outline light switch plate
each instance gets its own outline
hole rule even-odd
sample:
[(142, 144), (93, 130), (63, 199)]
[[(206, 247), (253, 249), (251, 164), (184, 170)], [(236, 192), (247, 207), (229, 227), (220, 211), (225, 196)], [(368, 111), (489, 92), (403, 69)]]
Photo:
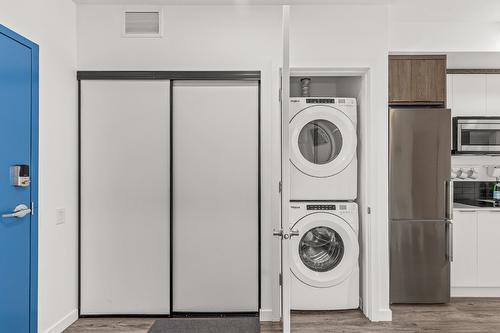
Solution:
[(56, 208), (56, 225), (62, 224), (65, 223), (65, 217), (66, 219), (65, 212), (65, 208)]

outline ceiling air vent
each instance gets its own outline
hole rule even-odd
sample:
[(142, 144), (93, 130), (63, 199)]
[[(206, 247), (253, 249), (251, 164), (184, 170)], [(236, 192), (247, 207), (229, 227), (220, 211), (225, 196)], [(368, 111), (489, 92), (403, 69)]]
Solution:
[(124, 29), (123, 33), (125, 37), (161, 37), (161, 11), (154, 11), (125, 11), (124, 16)]

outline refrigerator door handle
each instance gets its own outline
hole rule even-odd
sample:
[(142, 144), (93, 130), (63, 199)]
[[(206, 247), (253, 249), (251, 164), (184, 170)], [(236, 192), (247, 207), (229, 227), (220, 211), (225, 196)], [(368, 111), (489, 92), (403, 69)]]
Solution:
[(446, 222), (447, 240), (447, 244), (446, 253), (447, 259), (451, 262), (453, 262), (453, 225), (452, 221), (448, 220)]
[(451, 262), (453, 261), (453, 222), (452, 224), (453, 216), (453, 180), (449, 179), (445, 181), (446, 191), (446, 201), (445, 199), (446, 205), (446, 215), (447, 247), (446, 251), (447, 255), (447, 259)]
[(453, 186), (453, 181), (449, 179), (445, 181), (445, 193), (446, 197), (445, 202), (446, 207), (445, 208), (445, 214), (446, 219), (451, 220), (453, 220), (453, 191), (454, 193)]

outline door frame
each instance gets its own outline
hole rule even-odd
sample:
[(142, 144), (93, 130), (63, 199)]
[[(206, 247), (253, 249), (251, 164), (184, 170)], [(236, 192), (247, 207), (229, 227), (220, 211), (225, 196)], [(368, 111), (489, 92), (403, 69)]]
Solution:
[[(374, 209), (380, 206), (378, 201), (381, 197), (377, 191), (378, 186), (368, 186), (368, 190), (359, 192), (357, 200), (359, 207), (360, 229), (360, 241), (363, 245), (360, 249), (360, 295), (362, 299), (360, 308), (365, 316), (372, 321), (391, 321), (392, 313), (389, 308), (384, 308), (384, 298), (388, 296), (388, 284), (389, 266), (384, 265), (384, 261), (389, 259), (388, 254), (388, 242), (384, 241), (388, 234), (386, 229), (372, 223), (379, 221), (388, 221), (383, 209)], [(372, 75), (373, 68), (369, 66), (351, 67), (311, 67), (291, 66), (290, 71), (290, 76), (326, 76), (330, 77), (341, 76), (358, 77), (362, 79), (361, 105), (363, 118), (358, 118), (358, 130), (365, 134), (358, 139), (358, 158), (363, 155), (364, 159), (358, 159), (359, 168), (358, 172), (359, 182), (358, 186), (362, 186), (362, 178), (369, 182), (369, 185), (373, 185), (370, 180), (377, 179), (377, 168), (369, 168), (368, 165), (375, 165), (380, 159), (375, 149), (380, 142), (373, 139), (377, 137), (378, 125), (373, 122), (381, 116), (374, 112), (372, 97)], [(360, 153), (362, 148), (365, 154)], [(389, 161), (385, 159), (385, 164)]]
[(30, 227), (30, 300), (30, 333), (36, 333), (38, 324), (38, 262), (38, 160), (39, 152), (38, 152), (39, 122), (39, 46), (33, 42), (4, 26), (0, 24), (0, 33), (23, 45), (31, 50), (31, 138), (30, 175), (31, 179), (30, 188), (30, 192), (32, 208)]
[[(170, 278), (170, 314), (166, 315), (118, 315), (122, 317), (169, 317), (226, 316), (238, 315), (243, 316), (258, 316), (261, 310), (262, 288), (262, 266), (261, 253), (262, 231), (262, 164), (261, 99), (261, 88), (262, 82), (260, 70), (253, 71), (247, 70), (240, 71), (236, 70), (217, 71), (103, 71), (84, 70), (86, 71), (77, 71), (78, 93), (78, 317), (110, 317), (116, 314), (102, 315), (81, 315), (80, 311), (81, 305), (81, 201), (81, 81), (88, 80), (170, 80), (170, 110), (170, 152), (170, 211), (169, 215), (170, 239), (170, 256), (169, 260)], [(258, 257), (258, 308), (256, 312), (241, 312), (231, 313), (225, 312), (195, 313), (177, 312), (173, 311), (173, 277), (172, 273), (173, 259), (173, 160), (173, 86), (175, 81), (187, 81), (190, 80), (200, 81), (205, 80), (229, 81), (233, 80), (244, 81), (256, 81), (258, 85), (258, 162)]]

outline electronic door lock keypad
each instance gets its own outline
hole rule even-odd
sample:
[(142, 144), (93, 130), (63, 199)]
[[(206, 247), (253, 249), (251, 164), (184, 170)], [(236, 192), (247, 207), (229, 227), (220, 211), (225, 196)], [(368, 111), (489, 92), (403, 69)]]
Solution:
[(11, 183), (13, 186), (20, 187), (28, 187), (30, 184), (29, 165), (23, 165), (25, 164), (21, 165), (15, 165), (10, 167), (11, 179)]

